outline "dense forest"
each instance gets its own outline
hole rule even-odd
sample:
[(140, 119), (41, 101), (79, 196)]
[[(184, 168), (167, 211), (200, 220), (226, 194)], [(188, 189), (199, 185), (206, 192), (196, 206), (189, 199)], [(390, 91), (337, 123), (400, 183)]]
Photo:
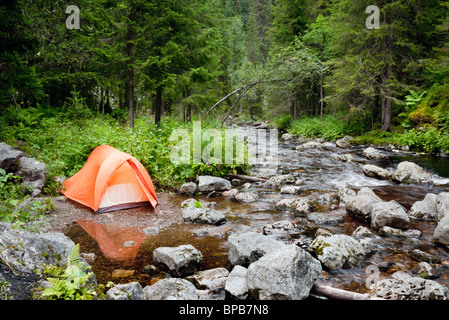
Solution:
[[(172, 128), (195, 119), (219, 125), (227, 118), (250, 121), (269, 120), (279, 128), (294, 133), (334, 139), (350, 134), (363, 143), (387, 141), (430, 152), (449, 151), (449, 36), (449, 2), (436, 0), (395, 1), (380, 0), (375, 3), (365, 0), (153, 0), (78, 0), (70, 6), (65, 1), (4, 0), (0, 6), (0, 128), (2, 140), (19, 146), (49, 163), (55, 173), (73, 174), (97, 144), (103, 142), (99, 137), (115, 136), (140, 122), (147, 126), (136, 131), (165, 130), (161, 123), (172, 121)], [(72, 138), (77, 133), (82, 143), (69, 160), (63, 156), (62, 140), (67, 149), (78, 147)], [(46, 156), (44, 145), (53, 145), (52, 156)], [(135, 146), (125, 146), (136, 154)], [(73, 136), (64, 138), (62, 131)], [(136, 144), (143, 139), (134, 136)]]

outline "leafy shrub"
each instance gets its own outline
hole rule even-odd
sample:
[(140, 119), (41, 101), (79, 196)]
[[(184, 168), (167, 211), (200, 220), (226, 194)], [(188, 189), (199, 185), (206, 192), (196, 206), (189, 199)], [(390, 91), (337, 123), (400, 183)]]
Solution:
[(43, 291), (41, 295), (44, 299), (51, 300), (91, 300), (98, 295), (96, 294), (95, 287), (90, 281), (93, 275), (93, 273), (86, 269), (79, 257), (79, 243), (72, 248), (72, 249), (67, 259), (66, 265), (62, 267), (58, 267), (51, 265), (44, 267), (44, 275), (50, 286)]
[(293, 122), (289, 132), (295, 135), (302, 135), (308, 138), (313, 137), (321, 137), (328, 140), (335, 140), (341, 138), (347, 134), (347, 130), (344, 122), (340, 120), (333, 116), (328, 115), (324, 117), (324, 123), (321, 123), (320, 117), (306, 118)]

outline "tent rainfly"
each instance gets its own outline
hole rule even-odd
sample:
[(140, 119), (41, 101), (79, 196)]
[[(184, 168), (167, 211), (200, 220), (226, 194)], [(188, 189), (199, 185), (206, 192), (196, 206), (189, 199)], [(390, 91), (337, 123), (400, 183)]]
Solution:
[(66, 197), (93, 209), (95, 213), (103, 213), (118, 210), (150, 205), (155, 208), (158, 203), (154, 187), (151, 178), (145, 168), (137, 159), (130, 155), (107, 145), (101, 145), (92, 151), (84, 167), (78, 172), (63, 183), (65, 188), (62, 192)]

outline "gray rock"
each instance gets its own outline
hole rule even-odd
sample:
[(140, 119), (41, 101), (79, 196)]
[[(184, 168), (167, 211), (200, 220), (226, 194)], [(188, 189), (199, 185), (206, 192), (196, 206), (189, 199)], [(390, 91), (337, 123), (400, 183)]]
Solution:
[(236, 189), (234, 188), (228, 191), (223, 192), (221, 195), (225, 197), (228, 197), (232, 199), (236, 197), (235, 196), (240, 192)]
[(182, 245), (177, 247), (160, 247), (154, 250), (153, 255), (153, 261), (165, 265), (169, 270), (169, 272), (175, 276), (180, 276), (180, 277), (193, 274), (201, 267), (202, 260), (202, 256), (201, 252), (191, 245)]
[(312, 247), (317, 257), (324, 265), (330, 269), (350, 268), (361, 265), (369, 252), (368, 252), (363, 244), (350, 236), (339, 234), (326, 237), (319, 236), (312, 242)]
[(76, 244), (62, 233), (54, 233), (34, 234), (23, 230), (13, 229), (11, 224), (0, 221), (0, 259), (4, 261), (17, 272), (29, 274), (34, 274), (35, 270), (39, 272), (42, 270), (44, 264), (49, 264), (57, 266), (61, 266), (66, 263), (66, 259), (72, 249)]
[(371, 164), (367, 164), (362, 167), (362, 169), (365, 175), (374, 178), (384, 180), (389, 180), (392, 174), (387, 170), (383, 168)]
[(144, 292), (140, 283), (136, 282), (132, 282), (125, 284), (117, 284), (112, 288), (107, 291), (106, 296), (106, 300), (144, 300), (145, 298)]
[(0, 142), (0, 168), (5, 170), (7, 172), (13, 172), (19, 170), (19, 160), (20, 158), (25, 156), (25, 153), (19, 150), (13, 148), (7, 144), (2, 142), (1, 144)]
[(449, 210), (449, 192), (444, 192), (437, 195), (436, 194), (428, 193), (422, 201), (418, 201), (414, 203), (409, 212), (409, 216), (413, 218), (434, 221), (438, 221), (442, 219)]
[(433, 184), (432, 176), (421, 167), (412, 162), (404, 161), (399, 164), (396, 170), (392, 176), (393, 180), (399, 183), (410, 184), (410, 183), (419, 184)]
[(316, 212), (307, 214), (307, 219), (314, 222), (318, 225), (336, 225), (344, 222), (345, 220), (345, 212), (340, 210), (334, 210), (336, 211), (324, 212)]
[(436, 209), (438, 220), (441, 220), (448, 212), (449, 214), (449, 192), (446, 192), (438, 194), (437, 198), (437, 202)]
[(158, 227), (153, 226), (149, 226), (149, 227), (144, 228), (141, 232), (146, 235), (154, 235), (159, 233), (160, 231)]
[(446, 214), (439, 222), (437, 226), (434, 231), (433, 237), (433, 241), (437, 243), (440, 243), (444, 245), (449, 246), (449, 214)]
[(292, 134), (288, 133), (284, 133), (281, 137), (281, 140), (285, 141), (289, 141), (294, 139), (296, 137)]
[(350, 154), (340, 154), (333, 157), (333, 160), (347, 162), (353, 162), (354, 160), (354, 156)]
[(194, 284), (197, 289), (202, 290), (208, 290), (215, 293), (219, 293), (220, 291), (224, 290), (227, 279), (229, 275), (229, 271), (224, 268), (216, 268), (197, 272), (193, 275), (185, 279), (190, 281)]
[(179, 193), (189, 196), (190, 196), (194, 195), (197, 189), (197, 187), (196, 183), (192, 182), (190, 182), (182, 185), (179, 190)]
[(227, 220), (225, 215), (221, 212), (211, 208), (201, 208), (189, 206), (182, 209), (183, 217), (185, 221), (190, 222), (204, 224), (220, 225), (225, 223)]
[(236, 265), (229, 274), (229, 275), (226, 281), (225, 289), (227, 293), (234, 297), (238, 299), (245, 300), (249, 295), (246, 277), (247, 275), (247, 269), (239, 265)]
[(448, 289), (444, 286), (433, 280), (428, 280), (418, 277), (409, 277), (404, 279), (387, 279), (378, 281), (372, 293), (370, 293), (370, 297), (376, 297), (391, 300), (447, 300), (446, 296)]
[(168, 279), (163, 279), (158, 281), (154, 284), (150, 286), (147, 286), (143, 289), (146, 300), (198, 300), (198, 296), (197, 291), (194, 285), (190, 282), (188, 280), (176, 278), (170, 278)]
[(313, 202), (306, 198), (297, 198), (295, 199), (283, 199), (276, 203), (276, 209), (281, 210), (290, 210), (294, 211), (295, 216), (304, 216), (310, 213), (313, 209)]
[(259, 198), (258, 193), (254, 192), (241, 192), (237, 194), (236, 194), (234, 198), (237, 202), (242, 203), (250, 203), (254, 202)]
[(280, 193), (283, 194), (300, 194), (302, 190), (303, 189), (299, 186), (285, 186), (281, 188)]
[(381, 155), (380, 151), (372, 147), (367, 147), (363, 152), (363, 154), (366, 158), (371, 159), (378, 159), (383, 157), (385, 156)]
[(338, 187), (337, 197), (340, 202), (344, 204), (346, 204), (353, 200), (356, 196), (356, 192), (353, 190), (346, 187), (340, 187), (342, 186)]
[(291, 174), (286, 174), (284, 175), (280, 175), (271, 177), (266, 183), (267, 186), (275, 188), (285, 185), (290, 184), (294, 184), (295, 182), (295, 177)]
[(413, 274), (421, 278), (428, 279), (435, 279), (439, 277), (440, 277), (441, 273), (436, 268), (432, 267), (429, 263), (425, 262), (420, 262), (411, 268), (410, 271)]
[(19, 161), (20, 165), (20, 169), (15, 174), (22, 177), (25, 186), (33, 188), (32, 195), (34, 197), (40, 194), (46, 180), (46, 175), (47, 169), (45, 164), (32, 158), (26, 157), (22, 157)]
[(200, 192), (222, 191), (227, 191), (232, 189), (232, 187), (231, 183), (227, 180), (219, 177), (205, 176), (198, 176), (196, 179), (198, 183), (198, 188)]
[(360, 226), (356, 228), (352, 234), (352, 237), (356, 238), (354, 239), (359, 239), (369, 237), (376, 237), (376, 235), (368, 228), (364, 226)]
[(289, 220), (282, 220), (276, 222), (272, 224), (265, 225), (263, 228), (263, 234), (268, 235), (275, 235), (284, 234), (295, 233), (299, 232), (299, 230), (296, 224)]
[(403, 206), (393, 200), (388, 202), (378, 202), (373, 205), (371, 213), (371, 227), (374, 229), (379, 229), (385, 226), (389, 226), (395, 228), (404, 229), (408, 229), (410, 224), (410, 220)]
[(253, 232), (249, 232), (241, 234), (229, 236), (228, 238), (229, 256), (228, 255), (229, 260), (232, 265), (241, 265), (246, 266), (256, 261), (267, 253), (278, 250), (285, 245), (281, 242), (276, 240), (268, 236)]
[(393, 235), (402, 238), (420, 238), (422, 234), (422, 232), (418, 230), (414, 229), (410, 229), (405, 231), (400, 229), (394, 228), (388, 226), (384, 226), (378, 230), (381, 235), (388, 236)]
[(438, 217), (436, 216), (437, 212), (437, 195), (435, 194), (428, 193), (422, 201), (415, 202), (409, 211), (409, 216), (413, 218), (434, 221), (438, 221)]
[(346, 210), (348, 214), (357, 218), (365, 222), (369, 222), (371, 219), (371, 213), (373, 206), (377, 203), (382, 201), (371, 189), (367, 188), (362, 188), (353, 199), (346, 203)]
[(320, 148), (322, 147), (322, 143), (317, 142), (313, 141), (309, 142), (308, 142), (301, 145), (296, 148), (297, 151), (302, 151), (311, 149), (315, 149)]
[(411, 257), (415, 260), (423, 262), (425, 262), (437, 264), (441, 263), (441, 259), (437, 256), (433, 255), (418, 249), (415, 249), (410, 252), (409, 253), (410, 257)]
[(342, 139), (340, 139), (336, 141), (336, 146), (340, 148), (345, 149), (349, 147), (350, 145), (344, 138)]
[(248, 289), (253, 297), (260, 300), (301, 300), (307, 298), (314, 283), (318, 279), (321, 274), (322, 270), (320, 262), (314, 258), (306, 251), (293, 244), (283, 246), (281, 249), (267, 254), (249, 266), (246, 275)]

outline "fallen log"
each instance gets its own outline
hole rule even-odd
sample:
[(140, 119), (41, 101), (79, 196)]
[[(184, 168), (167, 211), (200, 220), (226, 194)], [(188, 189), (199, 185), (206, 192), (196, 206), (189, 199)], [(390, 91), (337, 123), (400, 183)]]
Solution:
[(239, 179), (251, 182), (265, 182), (268, 180), (266, 179), (260, 178), (248, 176), (246, 175), (242, 175), (229, 173), (228, 176), (233, 179)]
[(315, 283), (311, 290), (311, 294), (316, 294), (316, 295), (325, 297), (332, 300), (385, 300), (380, 298), (371, 297), (367, 294), (363, 294), (344, 290), (335, 288), (321, 284)]

